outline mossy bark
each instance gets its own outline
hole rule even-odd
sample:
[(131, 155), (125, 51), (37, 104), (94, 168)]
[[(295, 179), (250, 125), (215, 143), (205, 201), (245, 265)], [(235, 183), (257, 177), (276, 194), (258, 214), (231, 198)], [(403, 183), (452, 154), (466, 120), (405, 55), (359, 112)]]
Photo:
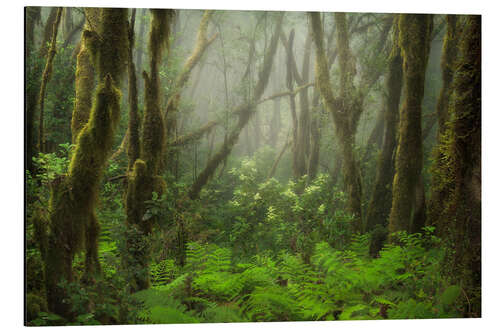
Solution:
[(129, 115), (128, 128), (122, 143), (124, 147), (126, 141), (127, 142), (128, 170), (132, 170), (134, 162), (140, 157), (140, 135), (139, 131), (140, 127), (140, 123), (138, 103), (138, 95), (136, 71), (135, 65), (133, 59), (133, 51), (135, 43), (134, 32), (136, 9), (133, 9), (131, 19), (128, 30), (128, 37), (129, 45), (127, 54), (128, 56), (128, 78), (129, 100)]
[(458, 46), (458, 54), (455, 73), (452, 86), (454, 91), (451, 96), (448, 125), (444, 135), (446, 139), (440, 143), (439, 150), (443, 157), (443, 161), (434, 171), (439, 174), (440, 183), (434, 183), (432, 187), (446, 188), (440, 206), (440, 212), (434, 212), (435, 222), (441, 234), (446, 235), (450, 242), (451, 247), (450, 256), (452, 263), (450, 270), (452, 282), (460, 285), (467, 297), (463, 302), (464, 315), (470, 317), (481, 317), (481, 311), (481, 16), (468, 16), (465, 20), (465, 24)]
[(53, 66), (53, 60), (55, 56), (56, 52), (57, 42), (57, 37), (60, 21), (61, 23), (62, 12), (63, 10), (61, 6), (57, 10), (56, 17), (52, 27), (52, 32), (50, 42), (50, 47), (47, 53), (47, 57), (45, 67), (42, 75), (42, 79), (40, 88), (38, 104), (39, 106), (39, 120), (38, 143), (38, 150), (41, 152), (45, 152), (44, 120), (44, 114), (45, 96), (48, 82), (49, 82), (52, 74)]
[[(145, 106), (143, 124), (143, 131), (139, 156), (135, 161), (129, 161), (133, 166), (128, 175), (128, 188), (126, 196), (127, 234), (127, 253), (125, 254), (124, 263), (131, 275), (131, 292), (147, 289), (150, 284), (149, 275), (150, 249), (149, 236), (152, 230), (153, 219), (143, 220), (146, 209), (146, 200), (151, 200), (153, 192), (163, 193), (166, 185), (159, 175), (161, 159), (163, 154), (165, 142), (165, 124), (160, 110), (159, 91), (159, 75), (158, 70), (164, 50), (168, 47), (168, 41), (170, 33), (170, 27), (174, 12), (170, 10), (152, 10), (151, 27), (149, 35), (150, 75), (144, 72), (143, 76), (145, 84)], [(129, 148), (132, 141), (129, 139)], [(136, 122), (133, 126), (137, 126)]]
[[(39, 91), (38, 77), (41, 70), (36, 62), (32, 65), (25, 61), (26, 69), (25, 82), (32, 81), (33, 87), (27, 86), (26, 89), (26, 98), (25, 113), (26, 117), (25, 128), (26, 169), (32, 174), (34, 173), (33, 163), (32, 159), (35, 153), (35, 140), (34, 133), (36, 104)], [(35, 59), (35, 25), (41, 21), (41, 7), (26, 7), (25, 12), (25, 30), (26, 46), (25, 51), (26, 59)]]
[(97, 35), (95, 29), (98, 23), (98, 13), (96, 9), (92, 8), (85, 9), (86, 23), (83, 30), (80, 43), (80, 50), (77, 56), (75, 79), (75, 103), (71, 122), (72, 142), (76, 143), (78, 134), (88, 121), (92, 104), (92, 95), (94, 91), (95, 71), (93, 60), (95, 55), (91, 53), (96, 51), (94, 46), (97, 42)]
[[(443, 42), (441, 63), (442, 77), (443, 83), (436, 107), (437, 118), (438, 122), (437, 135), (437, 146), (433, 152), (434, 158), (434, 162), (432, 168), (432, 188), (427, 220), (430, 225), (436, 225), (442, 210), (443, 205), (448, 193), (452, 190), (446, 180), (449, 175), (442, 172), (446, 167), (445, 163), (446, 159), (444, 153), (440, 150), (447, 140), (446, 133), (448, 128), (447, 123), (449, 119), (449, 111), (450, 101), (453, 91), (453, 79), (456, 68), (456, 59), (458, 51), (458, 17), (455, 15), (446, 15), (447, 31)], [(445, 225), (437, 225), (437, 230), (439, 235), (444, 236), (447, 229)]]
[(50, 310), (66, 317), (69, 313), (69, 305), (63, 303), (64, 291), (57, 285), (63, 280), (72, 281), (72, 261), (75, 254), (80, 251), (87, 240), (86, 234), (91, 221), (98, 194), (99, 185), (108, 153), (111, 148), (114, 129), (117, 125), (120, 113), (119, 103), (120, 93), (113, 84), (110, 75), (97, 87), (96, 96), (88, 124), (84, 128), (78, 138), (77, 144), (70, 164), (67, 176), (57, 180), (53, 187), (49, 204), (50, 232), (48, 236), (48, 242), (47, 259), (45, 263), (47, 298)]
[(467, 21), (467, 26), (461, 40), (460, 49), (462, 56), (458, 66), (455, 86), (454, 117), (453, 126), (454, 136), (452, 144), (452, 151), (455, 158), (454, 169), (455, 185), (450, 213), (454, 215), (454, 230), (456, 230), (456, 237), (454, 241), (455, 251), (455, 272), (460, 273), (453, 276), (463, 276), (461, 283), (467, 288), (472, 303), (467, 315), (480, 317), (481, 313), (481, 16), (470, 16)]
[[(53, 182), (49, 206), (49, 228), (46, 259), (44, 264), (46, 281), (47, 300), (50, 311), (66, 317), (71, 316), (71, 304), (63, 302), (65, 295), (60, 282), (73, 280), (72, 265), (74, 255), (86, 246), (89, 262), (97, 261), (97, 248), (98, 226), (93, 214), (98, 195), (100, 182), (109, 153), (112, 146), (114, 132), (118, 124), (120, 113), (120, 103), (121, 94), (117, 87), (123, 73), (117, 71), (117, 67), (109, 62), (101, 62), (99, 69), (100, 82), (97, 88), (88, 123), (83, 128), (78, 136), (74, 152), (71, 159), (67, 175), (59, 178)], [(123, 33), (119, 26), (126, 24), (127, 14), (127, 9), (102, 9), (100, 14), (101, 20), (99, 30), (100, 35), (103, 40), (116, 39), (117, 36), (105, 36)], [(96, 47), (96, 54), (98, 58), (111, 54), (111, 48), (120, 59), (124, 56), (119, 53), (126, 49), (127, 45), (113, 45), (109, 43), (99, 43)]]
[(367, 211), (366, 222), (366, 231), (369, 232), (373, 230), (377, 224), (387, 228), (389, 214), (391, 209), (392, 195), (392, 184), (395, 168), (393, 155), (397, 145), (397, 128), (399, 117), (399, 108), (401, 93), (401, 89), (403, 84), (402, 61), (398, 39), (398, 17), (396, 16), (393, 29), (393, 44), (391, 53), (388, 62), (388, 75), (386, 79), (386, 87), (387, 95), (383, 115), (384, 122), (383, 129), (383, 139), (382, 150), (378, 158), (377, 164), (375, 184)]
[(403, 59), (404, 101), (400, 112), (399, 139), (396, 154), (395, 174), (392, 189), (392, 203), (389, 221), (389, 232), (403, 231), (412, 232), (417, 232), (423, 227), (425, 220), (425, 202), (422, 179), (423, 155), (421, 125), (422, 103), (425, 81), (425, 73), (428, 60), (433, 22), (433, 15), (421, 15), (401, 14), (399, 18), (399, 42)]
[(341, 147), (344, 182), (344, 186), (348, 196), (347, 209), (354, 216), (353, 231), (362, 232), (362, 217), (361, 200), (362, 196), (361, 177), (358, 162), (354, 154), (355, 135), (362, 109), (362, 97), (354, 86), (354, 78), (356, 71), (354, 59), (350, 51), (345, 13), (335, 13), (337, 40), (337, 48), (339, 52), (340, 82), (340, 90), (338, 98), (334, 97), (330, 82), (327, 57), (325, 51), (322, 25), (319, 13), (310, 13), (314, 41), (316, 48), (316, 78), (318, 87), (325, 102), (326, 107), (333, 117), (337, 136)]

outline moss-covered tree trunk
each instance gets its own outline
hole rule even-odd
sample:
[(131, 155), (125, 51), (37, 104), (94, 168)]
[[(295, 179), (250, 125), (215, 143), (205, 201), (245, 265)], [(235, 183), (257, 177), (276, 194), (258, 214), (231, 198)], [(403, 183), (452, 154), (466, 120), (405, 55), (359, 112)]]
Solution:
[(97, 226), (90, 228), (99, 189), (100, 180), (112, 145), (113, 137), (120, 115), (120, 93), (119, 88), (126, 58), (127, 37), (126, 33), (127, 9), (101, 9), (100, 14), (101, 23), (98, 30), (101, 40), (97, 46), (96, 59), (99, 82), (88, 122), (81, 131), (78, 137), (67, 175), (53, 182), (49, 206), (49, 229), (46, 258), (44, 265), (45, 272), (47, 299), (49, 310), (57, 314), (67, 317), (71, 315), (71, 304), (63, 301), (65, 297), (64, 289), (60, 285), (61, 281), (73, 281), (72, 266), (74, 255), (81, 250), (89, 237), (97, 240), (97, 234), (91, 234), (97, 230)]
[[(151, 200), (153, 191), (160, 194), (165, 190), (165, 183), (159, 174), (161, 160), (163, 155), (165, 142), (165, 126), (160, 107), (160, 99), (159, 95), (160, 87), (159, 68), (163, 53), (168, 46), (171, 25), (174, 12), (170, 10), (152, 9), (151, 14), (151, 27), (149, 35), (150, 73), (143, 72), (145, 87), (145, 106), (143, 122), (143, 130), (139, 157), (133, 163), (132, 169), (128, 175), (128, 188), (126, 197), (127, 233), (127, 252), (124, 261), (130, 275), (131, 292), (147, 289), (150, 285), (149, 272), (150, 253), (151, 249), (149, 237), (153, 227), (153, 219), (143, 220), (146, 210), (146, 200)], [(128, 140), (130, 145), (133, 140)], [(136, 127), (137, 123), (132, 125)]]
[(459, 62), (455, 84), (456, 90), (454, 105), (454, 118), (453, 125), (454, 137), (451, 145), (454, 158), (454, 168), (455, 184), (450, 210), (454, 217), (454, 229), (457, 235), (454, 241), (455, 251), (455, 272), (460, 273), (453, 275), (462, 277), (460, 282), (467, 290), (472, 303), (467, 315), (480, 317), (481, 313), (481, 16), (471, 16), (468, 20), (460, 45), (461, 58)]
[(392, 189), (392, 204), (389, 221), (389, 232), (403, 231), (414, 232), (421, 230), (425, 221), (425, 202), (422, 175), (423, 158), (421, 126), (422, 102), (424, 91), (426, 66), (427, 66), (433, 22), (433, 15), (421, 15), (401, 14), (399, 18), (399, 42), (403, 59), (404, 101), (400, 112), (399, 139), (396, 154), (395, 174)]
[(33, 163), (32, 159), (34, 155), (34, 128), (36, 97), (39, 91), (38, 84), (34, 84), (38, 80), (37, 76), (38, 68), (36, 62), (33, 63), (35, 56), (35, 25), (41, 21), (41, 7), (25, 7), (25, 36), (26, 40), (25, 47), (25, 80), (27, 84), (26, 91), (26, 97), (25, 114), (26, 118), (25, 127), (25, 140), (26, 162), (26, 168), (33, 175)]
[(129, 105), (129, 116), (128, 127), (126, 137), (128, 134), (128, 141), (124, 139), (127, 143), (128, 167), (128, 171), (132, 170), (134, 162), (140, 157), (140, 132), (139, 134), (140, 124), (138, 102), (138, 95), (136, 69), (134, 62), (133, 51), (135, 44), (134, 28), (136, 16), (136, 9), (133, 9), (128, 31), (129, 48), (128, 49), (128, 73)]
[[(75, 79), (75, 102), (71, 121), (72, 143), (76, 145), (78, 136), (88, 121), (92, 107), (92, 101), (95, 85), (95, 64), (93, 63), (98, 47), (98, 30), (100, 19), (100, 10), (97, 8), (84, 8), (85, 22), (80, 43), (80, 49), (77, 56)], [(95, 274), (100, 272), (97, 243), (100, 229), (95, 210), (89, 214), (89, 222), (85, 232), (85, 275), (84, 280), (90, 283)]]
[(52, 75), (53, 65), (53, 61), (56, 53), (57, 43), (57, 38), (59, 27), (61, 20), (63, 8), (59, 7), (57, 10), (56, 18), (53, 25), (50, 43), (50, 47), (48, 51), (47, 56), (45, 67), (42, 75), (42, 79), (40, 88), (38, 106), (39, 104), (39, 115), (38, 148), (39, 152), (46, 152), (45, 146), (44, 123), (44, 115), (45, 97), (47, 86), (49, 82)]
[(451, 190), (445, 178), (449, 177), (447, 172), (442, 171), (446, 170), (445, 161), (445, 157), (440, 148), (446, 142), (446, 131), (448, 127), (450, 101), (453, 91), (453, 79), (456, 68), (455, 64), (458, 51), (458, 17), (455, 15), (446, 15), (447, 31), (443, 42), (441, 63), (442, 77), (443, 83), (436, 107), (437, 118), (438, 122), (437, 135), (437, 146), (433, 153), (434, 155), (434, 162), (432, 168), (432, 188), (427, 219), (429, 225), (436, 225), (438, 234), (445, 237), (449, 221), (442, 221), (446, 225), (436, 224), (442, 211), (442, 207), (447, 196)]
[(447, 140), (442, 140), (439, 147), (439, 152), (443, 158), (443, 162), (438, 164), (439, 168), (434, 168), (435, 172), (440, 174), (439, 183), (434, 182), (432, 187), (445, 188), (439, 209), (433, 213), (436, 219), (435, 223), (450, 242), (450, 250), (449, 257), (452, 262), (450, 270), (452, 282), (460, 285), (466, 297), (462, 298), (465, 317), (481, 317), (481, 16), (470, 16), (465, 20), (465, 24), (458, 46), (458, 53), (449, 113), (449, 122), (444, 136)]
[(71, 121), (72, 143), (76, 144), (78, 134), (88, 121), (92, 104), (92, 98), (94, 90), (95, 70), (95, 66), (92, 59), (95, 55), (98, 37), (95, 30), (98, 26), (99, 22), (99, 9), (95, 8), (85, 8), (86, 22), (83, 29), (80, 44), (80, 49), (77, 56), (75, 79), (75, 102)]
[(360, 169), (354, 153), (355, 137), (357, 126), (362, 110), (362, 97), (354, 86), (354, 77), (356, 73), (354, 59), (351, 54), (349, 46), (345, 13), (335, 13), (337, 40), (337, 48), (339, 52), (340, 82), (340, 89), (339, 96), (335, 98), (331, 87), (328, 68), (328, 63), (325, 51), (322, 25), (319, 13), (310, 13), (314, 41), (316, 48), (316, 81), (327, 108), (333, 117), (337, 136), (341, 148), (344, 184), (348, 196), (347, 209), (354, 216), (353, 231), (361, 233), (362, 225), (362, 212), (361, 205), (362, 193)]
[(37, 55), (33, 54), (34, 48), (34, 29), (33, 25), (41, 20), (41, 7), (30, 7), (26, 9), (26, 25), (27, 56), (32, 55), (31, 60), (33, 61), (27, 69), (27, 74), (26, 105), (26, 148), (27, 168), (32, 173), (34, 172), (32, 159), (37, 153), (37, 141), (38, 137), (35, 125), (36, 112), (39, 99), (41, 79), (44, 68), (42, 62), (46, 58), (55, 20), (57, 15), (58, 7), (53, 7), (50, 12), (45, 24), (39, 49)]
[(386, 80), (386, 98), (383, 115), (384, 120), (383, 139), (382, 150), (378, 158), (375, 183), (367, 211), (366, 222), (366, 231), (372, 231), (377, 224), (387, 228), (389, 214), (391, 209), (392, 195), (392, 184), (395, 168), (393, 155), (397, 145), (397, 128), (399, 117), (399, 108), (402, 85), (402, 61), (399, 44), (398, 36), (399, 32), (398, 27), (398, 17), (396, 16), (394, 21), (393, 32), (393, 44), (391, 53), (388, 60), (388, 74)]

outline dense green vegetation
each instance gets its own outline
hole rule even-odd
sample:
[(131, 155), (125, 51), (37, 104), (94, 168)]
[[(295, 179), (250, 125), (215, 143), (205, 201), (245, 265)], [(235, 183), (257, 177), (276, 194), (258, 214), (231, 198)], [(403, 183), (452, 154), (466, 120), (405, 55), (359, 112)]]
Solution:
[[(451, 15), (284, 13), (28, 7), (26, 13), (27, 42), (26, 67), (26, 130), (29, 134), (26, 155), (26, 324), (30, 326), (66, 325), (199, 323), (481, 317), (481, 158), (480, 17)], [(52, 68), (51, 73), (42, 76), (42, 68)]]

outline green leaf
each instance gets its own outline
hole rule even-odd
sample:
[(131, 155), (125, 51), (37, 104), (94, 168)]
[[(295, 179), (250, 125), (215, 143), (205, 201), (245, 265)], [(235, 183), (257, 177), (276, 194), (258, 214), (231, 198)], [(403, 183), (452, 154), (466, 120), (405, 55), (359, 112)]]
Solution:
[(460, 291), (461, 291), (460, 287), (456, 285), (451, 285), (445, 290), (441, 296), (441, 303), (445, 305), (449, 305), (453, 303), (458, 297), (460, 295)]

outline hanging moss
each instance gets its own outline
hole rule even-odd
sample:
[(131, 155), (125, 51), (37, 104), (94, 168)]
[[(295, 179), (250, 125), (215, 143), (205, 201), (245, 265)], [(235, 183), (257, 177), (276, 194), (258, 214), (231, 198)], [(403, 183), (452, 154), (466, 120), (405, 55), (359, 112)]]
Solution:
[(163, 118), (160, 110), (158, 69), (163, 51), (168, 45), (171, 19), (174, 15), (174, 11), (164, 10), (152, 10), (151, 28), (149, 38), (149, 49), (151, 58), (150, 65), (150, 76), (144, 71), (143, 76), (145, 83), (145, 106), (143, 124), (143, 132), (140, 145), (140, 158), (135, 160), (128, 176), (128, 186), (126, 198), (127, 230), (127, 244), (128, 252), (125, 256), (125, 264), (128, 268), (129, 272), (133, 272), (131, 287), (132, 292), (148, 288), (150, 284), (149, 279), (150, 245), (148, 239), (151, 232), (154, 219), (144, 220), (143, 217), (146, 211), (145, 200), (151, 200), (153, 191), (161, 195), (165, 190), (165, 184), (162, 178), (158, 175), (165, 142), (165, 128)]
[(92, 97), (95, 86), (95, 60), (99, 45), (99, 38), (97, 31), (100, 21), (100, 8), (84, 8), (85, 22), (78, 50), (75, 77), (75, 102), (71, 122), (72, 142), (76, 143), (78, 135), (88, 121), (92, 104)]
[[(105, 163), (112, 144), (113, 134), (118, 122), (120, 113), (119, 102), (121, 94), (113, 85), (110, 75), (98, 86), (89, 121), (78, 137), (76, 148), (70, 163), (67, 176), (57, 179), (52, 186), (49, 208), (50, 231), (48, 239), (48, 247), (45, 266), (47, 297), (50, 310), (56, 313), (67, 316), (69, 311), (68, 305), (61, 303), (64, 295), (58, 284), (62, 279), (72, 281), (72, 260), (75, 254), (82, 249), (86, 239), (87, 228), (89, 227), (98, 195), (99, 185)], [(90, 232), (97, 232), (95, 225)]]
[(97, 59), (96, 64), (98, 75), (100, 82), (109, 74), (117, 87), (121, 87), (122, 78), (127, 66), (128, 32), (128, 9), (104, 8), (100, 12), (100, 22), (98, 32), (100, 39), (100, 47), (97, 53)]
[[(114, 133), (120, 117), (120, 104), (121, 92), (116, 88), (113, 76), (118, 79), (123, 75), (117, 70), (123, 70), (123, 67), (111, 65), (107, 62), (102, 60), (104, 56), (116, 52), (115, 56), (119, 58), (124, 57), (118, 53), (124, 49), (108, 43), (98, 43), (96, 50), (97, 59), (101, 59), (99, 71), (104, 71), (108, 74), (99, 73), (101, 80), (97, 88), (88, 123), (84, 126), (77, 138), (75, 150), (71, 159), (67, 176), (59, 179), (54, 183), (49, 204), (50, 232), (48, 238), (47, 254), (45, 264), (46, 287), (49, 310), (67, 317), (70, 313), (70, 305), (63, 302), (64, 292), (59, 286), (59, 282), (63, 280), (69, 281), (73, 280), (72, 271), (72, 261), (75, 254), (82, 249), (85, 241), (90, 261), (96, 261), (98, 226), (94, 215), (94, 209), (97, 199), (100, 181), (106, 161), (112, 145)], [(102, 9), (101, 22), (101, 36), (123, 33), (118, 17), (126, 22), (126, 10), (118, 9)], [(113, 33), (112, 29), (106, 26), (116, 27), (117, 32)]]
[(78, 53), (76, 66), (75, 81), (75, 103), (71, 122), (72, 142), (76, 143), (78, 134), (88, 121), (92, 104), (92, 96), (94, 88), (95, 73), (94, 72), (94, 65), (92, 61), (92, 56), (89, 45), (96, 42), (90, 40), (98, 37), (95, 34), (88, 30), (83, 31), (80, 52)]
[(433, 15), (419, 15), (401, 14), (399, 18), (399, 41), (403, 62), (404, 96), (404, 102), (400, 114), (399, 140), (396, 155), (396, 173), (394, 177), (392, 189), (392, 204), (389, 222), (389, 232), (401, 231), (416, 232), (425, 224), (425, 202), (422, 175), (423, 158), (421, 126), (421, 105), (424, 92), (425, 74), (430, 47), (433, 19)]

